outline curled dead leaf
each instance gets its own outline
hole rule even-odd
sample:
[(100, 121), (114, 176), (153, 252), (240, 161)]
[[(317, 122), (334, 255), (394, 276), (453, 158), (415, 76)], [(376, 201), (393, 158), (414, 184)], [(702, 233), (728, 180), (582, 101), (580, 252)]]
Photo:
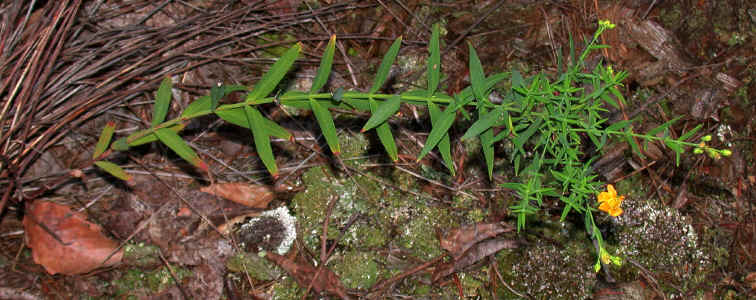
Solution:
[(496, 236), (502, 233), (508, 232), (513, 230), (512, 227), (504, 223), (479, 223), (468, 225), (458, 228), (452, 230), (443, 236), (440, 241), (440, 246), (451, 254), (455, 259), (459, 257), (474, 245), (479, 242)]
[(200, 191), (221, 197), (234, 202), (250, 207), (264, 209), (275, 197), (273, 192), (269, 187), (262, 185), (251, 184), (239, 182), (234, 182), (230, 183), (217, 183), (201, 188)]
[(23, 222), (26, 235), (27, 246), (32, 249), (33, 260), (44, 267), (48, 273), (53, 274), (59, 273), (69, 275), (87, 273), (97, 268), (111, 266), (119, 263), (124, 255), (122, 250), (112, 254), (119, 247), (117, 242), (103, 235), (102, 229), (99, 225), (89, 222), (84, 214), (74, 211), (68, 206), (46, 201), (36, 201), (28, 206)]
[(438, 280), (463, 269), (473, 264), (490, 255), (492, 255), (503, 249), (512, 249), (518, 247), (517, 241), (498, 238), (478, 243), (462, 254), (459, 258), (455, 258), (454, 260), (436, 267), (432, 277), (433, 282), (437, 282)]

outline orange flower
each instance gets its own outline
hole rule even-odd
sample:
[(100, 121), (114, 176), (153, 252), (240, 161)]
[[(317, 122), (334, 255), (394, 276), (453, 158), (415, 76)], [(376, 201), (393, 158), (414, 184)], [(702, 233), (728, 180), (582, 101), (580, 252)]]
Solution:
[(625, 197), (623, 196), (618, 196), (616, 191), (613, 186), (614, 185), (608, 184), (606, 192), (602, 192), (598, 195), (599, 209), (605, 212), (614, 217), (620, 216), (623, 212), (620, 206)]

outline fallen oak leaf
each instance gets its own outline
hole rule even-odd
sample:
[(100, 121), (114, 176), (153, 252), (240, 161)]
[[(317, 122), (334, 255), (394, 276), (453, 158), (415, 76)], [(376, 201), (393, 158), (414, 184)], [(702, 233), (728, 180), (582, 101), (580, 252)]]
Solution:
[(217, 196), (249, 207), (262, 209), (267, 208), (268, 204), (275, 198), (273, 191), (269, 187), (262, 185), (251, 184), (240, 182), (233, 182), (229, 183), (220, 183), (212, 184), (208, 186), (200, 188), (200, 191)]
[(479, 242), (489, 238), (495, 237), (502, 233), (503, 233), (515, 230), (506, 223), (497, 222), (495, 223), (479, 223), (468, 225), (458, 228), (452, 230), (440, 239), (440, 247), (448, 252), (456, 259), (458, 258), (474, 245)]
[(27, 246), (32, 249), (32, 255), (34, 262), (43, 266), (48, 273), (53, 274), (61, 273), (67, 275), (84, 274), (98, 268), (112, 266), (119, 263), (123, 256), (123, 250), (115, 251), (119, 247), (117, 242), (103, 235), (102, 229), (99, 225), (89, 222), (84, 214), (74, 211), (68, 206), (46, 201), (35, 201), (28, 206), (23, 221), (26, 237)]
[(438, 280), (463, 269), (473, 264), (490, 255), (494, 254), (503, 249), (512, 249), (518, 247), (517, 241), (498, 238), (486, 241), (476, 244), (464, 253), (461, 257), (453, 259), (451, 262), (440, 264), (435, 270), (432, 277), (432, 282), (437, 282)]
[[(306, 263), (298, 263), (284, 256), (271, 252), (266, 252), (265, 257), (279, 266), (292, 276), (296, 280), (300, 287), (305, 288), (309, 286), (317, 293), (324, 291), (338, 296), (342, 299), (350, 299), (338, 276), (329, 269), (324, 268), (318, 272), (318, 269), (313, 266)], [(319, 275), (315, 278), (316, 272)]]

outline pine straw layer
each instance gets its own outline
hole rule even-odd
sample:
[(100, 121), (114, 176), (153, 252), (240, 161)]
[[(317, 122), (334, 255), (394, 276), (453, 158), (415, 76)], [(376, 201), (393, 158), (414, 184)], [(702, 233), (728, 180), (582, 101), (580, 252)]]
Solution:
[[(260, 46), (260, 35), (283, 31), (299, 25), (319, 21), (326, 23), (338, 19), (341, 12), (360, 7), (348, 4), (338, 4), (301, 12), (272, 7), (263, 3), (230, 6), (218, 3), (207, 7), (191, 7), (187, 5), (174, 5), (168, 8), (190, 10), (179, 14), (163, 11), (171, 0), (160, 3), (140, 0), (111, 4), (65, 0), (35, 5), (37, 1), (11, 1), (0, 6), (3, 25), (0, 29), (0, 96), (2, 100), (0, 107), (0, 182), (4, 190), (0, 204), (1, 212), (9, 199), (20, 201), (38, 197), (56, 184), (49, 184), (29, 194), (17, 193), (18, 189), (30, 180), (23, 178), (30, 166), (43, 153), (84, 122), (111, 109), (155, 90), (162, 78), (182, 74), (216, 62), (254, 68), (256, 62), (269, 62), (269, 59), (252, 58), (255, 51), (276, 45), (270, 42)], [(215, 83), (206, 77), (178, 84), (185, 89), (206, 88)], [(327, 40), (327, 36), (317, 37), (309, 36), (310, 41)], [(172, 19), (170, 15), (187, 15), (185, 19)], [(141, 17), (131, 22), (124, 23), (124, 18)], [(68, 176), (62, 176), (59, 181), (67, 180)]]

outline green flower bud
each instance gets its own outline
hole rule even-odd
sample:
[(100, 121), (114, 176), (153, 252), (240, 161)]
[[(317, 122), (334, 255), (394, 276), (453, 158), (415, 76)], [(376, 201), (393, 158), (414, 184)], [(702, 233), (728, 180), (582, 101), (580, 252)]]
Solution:
[(701, 154), (703, 153), (703, 149), (699, 148), (695, 148), (693, 151), (694, 154)]
[(732, 153), (732, 151), (728, 149), (723, 149), (725, 150), (721, 150), (721, 155), (727, 157), (731, 155)]
[(703, 137), (702, 136), (701, 141), (706, 142), (712, 141), (710, 140), (712, 139), (711, 135), (707, 135)]

